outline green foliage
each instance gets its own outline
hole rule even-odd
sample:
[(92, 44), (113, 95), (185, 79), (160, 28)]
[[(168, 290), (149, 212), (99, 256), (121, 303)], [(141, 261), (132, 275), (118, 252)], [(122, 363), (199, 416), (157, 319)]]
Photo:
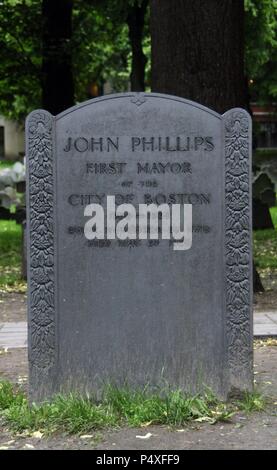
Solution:
[(201, 395), (190, 396), (179, 390), (175, 391), (166, 391), (160, 394), (152, 394), (146, 389), (142, 391), (133, 391), (127, 388), (123, 389), (119, 389), (115, 387), (109, 387), (106, 393), (105, 401), (111, 408), (116, 415), (120, 416), (131, 426), (138, 426), (148, 424), (158, 424), (178, 426), (190, 421), (206, 421), (213, 424), (218, 421), (224, 421), (229, 419), (232, 413), (227, 408), (225, 404), (221, 403), (209, 392), (205, 394)]
[(1, 114), (13, 119), (22, 120), (28, 112), (40, 105), (40, 92), (41, 43), (40, 39), (41, 31), (41, 23), (40, 8), (41, 0), (31, 0), (27, 1), (19, 0), (6, 0), (0, 3), (0, 47), (1, 53), (0, 96), (0, 106)]
[[(100, 86), (108, 79), (114, 91), (124, 91), (128, 89), (131, 64), (131, 52), (126, 21), (128, 13), (136, 0), (74, 0), (73, 5), (73, 32), (72, 41), (68, 45), (72, 52), (76, 102), (82, 101), (90, 97), (89, 87), (93, 82)], [(0, 109), (2, 114), (22, 122), (28, 112), (41, 106), (41, 97), (42, 31), (43, 20), (41, 13), (42, 0), (6, 0), (0, 3), (0, 48), (1, 52), (0, 97)], [(255, 82), (251, 87), (251, 98), (260, 102), (271, 101), (277, 98), (276, 71), (277, 57), (276, 39), (277, 22), (276, 18), (277, 0), (245, 0), (246, 20), (246, 75)], [(148, 60), (146, 67), (146, 87), (150, 91), (150, 52), (149, 7), (146, 14), (143, 44), (144, 52)]]
[(21, 230), (21, 226), (14, 221), (10, 221), (0, 220), (0, 291), (26, 291), (26, 283), (21, 278), (21, 239), (22, 235)]
[[(68, 45), (72, 52), (73, 71), (75, 84), (75, 97), (77, 102), (82, 101), (91, 97), (89, 86), (95, 82), (100, 88), (108, 79), (114, 91), (127, 91), (129, 84), (129, 78), (131, 66), (131, 52), (126, 21), (128, 10), (133, 4), (134, 0), (117, 2), (110, 0), (94, 1), (74, 0), (73, 5), (73, 29), (72, 40)], [(7, 0), (0, 3), (0, 46), (1, 50), (0, 101), (1, 114), (21, 122), (31, 110), (41, 107), (41, 95), (42, 35), (42, 29), (43, 19), (41, 13), (42, 0)], [(144, 41), (147, 55), (150, 56), (150, 47), (149, 28), (147, 28)], [(149, 77), (149, 64), (148, 60), (147, 76)]]
[(70, 433), (81, 433), (116, 425), (118, 420), (103, 405), (90, 402), (88, 399), (84, 399), (71, 395), (65, 396), (57, 396), (52, 403), (44, 403), (40, 405), (29, 405), (25, 397), (19, 405), (16, 395), (14, 405), (13, 403), (1, 413), (7, 423), (9, 423), (12, 429), (17, 431), (30, 430), (28, 431), (42, 430), (47, 433), (52, 433), (59, 431)]
[(253, 84), (250, 89), (252, 101), (255, 100), (261, 103), (271, 101), (277, 98), (277, 83), (276, 79), (277, 73), (277, 0), (245, 0), (246, 20), (246, 45), (245, 49), (246, 57), (246, 70), (248, 78), (253, 80)]
[(2, 161), (0, 161), (0, 172), (3, 169), (12, 167), (14, 165), (14, 161), (4, 160)]
[(277, 207), (272, 207), (270, 211), (272, 219), (275, 229), (258, 230), (254, 231), (253, 236), (254, 258), (257, 268), (264, 269), (277, 269)]
[(265, 398), (257, 391), (244, 393), (241, 400), (226, 404), (219, 401), (209, 389), (202, 395), (196, 395), (192, 396), (179, 391), (164, 390), (159, 393), (151, 393), (147, 388), (135, 391), (127, 388), (108, 387), (104, 390), (101, 402), (89, 397), (85, 398), (72, 394), (65, 396), (59, 395), (54, 398), (52, 402), (45, 402), (39, 405), (34, 404), (29, 405), (25, 396), (19, 389), (15, 390), (11, 384), (5, 381), (0, 382), (0, 416), (9, 427), (16, 431), (38, 431), (48, 434), (55, 432), (78, 433), (84, 433), (101, 429), (128, 425), (132, 427), (141, 426), (146, 427), (152, 424), (179, 426), (189, 422), (206, 422), (212, 424), (222, 421), (228, 421), (236, 411), (241, 410), (247, 413), (264, 410), (266, 403)]
[(6, 381), (0, 381), (0, 410), (2, 411), (8, 409), (12, 406), (22, 406), (25, 400), (23, 393), (19, 391), (14, 390), (14, 386), (10, 383)]
[[(277, 148), (257, 148), (254, 153), (253, 163), (258, 166), (260, 165), (267, 160), (271, 160), (276, 159), (277, 162)], [(255, 129), (254, 132), (255, 134)]]
[(273, 224), (274, 224), (275, 230), (277, 230), (277, 206), (270, 208), (270, 212)]
[(128, 29), (123, 17), (120, 21), (115, 21), (111, 11), (105, 7), (105, 2), (99, 6), (95, 6), (94, 2), (86, 2), (79, 0), (74, 3), (73, 20), (73, 36), (72, 40), (73, 62), (73, 66), (75, 81), (75, 89), (77, 101), (82, 101), (89, 98), (89, 85), (96, 83), (101, 86), (108, 78), (113, 88), (117, 91), (127, 91), (130, 69), (131, 51), (128, 39)]
[(260, 393), (255, 390), (251, 393), (249, 392), (245, 392), (241, 400), (236, 402), (238, 409), (243, 411), (246, 413), (250, 413), (256, 411), (262, 411), (265, 409), (266, 405), (266, 400), (264, 396)]
[(0, 386), (0, 416), (14, 431), (41, 431), (45, 433), (61, 432), (72, 433), (84, 433), (94, 430), (124, 425), (135, 426), (147, 426), (151, 424), (160, 424), (176, 426), (192, 421), (214, 423), (229, 420), (233, 413), (232, 407), (220, 402), (209, 391), (207, 394), (190, 396), (180, 391), (169, 391), (158, 394), (152, 394), (146, 389), (142, 391), (133, 391), (129, 389), (120, 389), (110, 386), (104, 391), (101, 402), (88, 398), (83, 398), (72, 394), (65, 396), (59, 395), (55, 397), (51, 403), (47, 402), (37, 405), (29, 405), (25, 396), (20, 390), (15, 390), (7, 381), (1, 381)]

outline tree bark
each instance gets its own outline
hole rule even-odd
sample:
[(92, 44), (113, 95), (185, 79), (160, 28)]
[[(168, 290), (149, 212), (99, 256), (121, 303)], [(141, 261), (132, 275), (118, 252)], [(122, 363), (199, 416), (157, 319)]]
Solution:
[[(241, 107), (250, 110), (247, 80), (244, 74), (244, 0), (239, 0), (151, 0), (150, 19), (152, 50), (152, 91), (176, 95), (198, 102), (222, 114), (229, 109), (235, 107)], [(263, 288), (259, 275), (254, 266), (254, 291), (259, 293)]]
[(66, 109), (74, 104), (74, 89), (70, 43), (72, 31), (72, 0), (43, 0), (42, 4), (43, 26), (43, 46), (42, 53), (43, 57), (42, 64), (42, 102), (43, 108), (55, 115)]
[(253, 264), (253, 280), (254, 292), (256, 293), (260, 292), (264, 292), (265, 289), (264, 288), (262, 283), (258, 272), (254, 263)]
[(248, 100), (246, 82), (244, 75), (244, 0), (169, 0), (151, 0), (151, 28), (152, 50), (152, 91), (178, 95), (193, 100), (209, 107), (223, 114), (228, 109), (239, 106), (248, 109)]
[(132, 61), (130, 78), (132, 91), (145, 91), (145, 68), (147, 59), (143, 51), (142, 42), (143, 39), (144, 21), (146, 10), (148, 4), (148, 0), (143, 0), (140, 6), (137, 1), (134, 4), (130, 9), (128, 13), (127, 20), (129, 31), (129, 38), (132, 50)]

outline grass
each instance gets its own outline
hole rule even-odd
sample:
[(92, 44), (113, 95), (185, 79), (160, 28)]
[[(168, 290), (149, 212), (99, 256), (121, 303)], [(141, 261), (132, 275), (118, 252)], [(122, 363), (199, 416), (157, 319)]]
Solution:
[(0, 170), (7, 168), (9, 168), (13, 166), (15, 162), (15, 161), (4, 160), (0, 160)]
[(238, 409), (245, 412), (246, 413), (250, 413), (254, 411), (263, 411), (265, 408), (266, 404), (266, 400), (264, 396), (258, 392), (254, 390), (255, 391), (251, 393), (247, 392), (244, 393), (243, 400), (236, 402)]
[(253, 232), (253, 240), (254, 256), (254, 260), (258, 269), (277, 269), (277, 206), (270, 209), (272, 219), (275, 229), (257, 230)]
[(71, 395), (65, 396), (59, 395), (55, 397), (51, 403), (47, 402), (37, 405), (29, 405), (23, 392), (6, 381), (1, 381), (0, 386), (0, 417), (3, 423), (16, 432), (32, 432), (39, 431), (45, 434), (50, 434), (57, 432), (72, 434), (86, 433), (103, 429), (123, 426), (138, 427), (146, 427), (152, 424), (174, 426), (180, 426), (190, 422), (207, 422), (211, 424), (224, 421), (229, 421), (234, 413), (241, 410), (248, 413), (263, 410), (265, 405), (264, 399), (258, 392), (246, 393), (242, 400), (228, 404), (218, 401), (213, 394), (209, 391), (202, 395), (189, 396), (180, 391), (168, 391), (160, 395), (151, 393), (146, 389), (142, 391), (134, 391), (112, 387), (106, 389), (100, 402), (92, 399)]
[(277, 154), (277, 149), (275, 148), (271, 148), (273, 149), (256, 149), (253, 156), (253, 160), (254, 164), (258, 164), (256, 165), (263, 163), (263, 161), (269, 159), (276, 158)]
[(26, 283), (21, 278), (21, 247), (22, 239), (21, 226), (14, 221), (10, 221), (0, 220), (0, 291), (26, 291)]
[(277, 230), (277, 207), (274, 207), (270, 208), (270, 211), (272, 219), (274, 225), (276, 230)]
[[(0, 291), (11, 292), (26, 292), (26, 282), (21, 279), (21, 260), (22, 232), (21, 226), (12, 221), (0, 220)], [(13, 166), (15, 162), (6, 160), (4, 161), (0, 161), (0, 170)]]

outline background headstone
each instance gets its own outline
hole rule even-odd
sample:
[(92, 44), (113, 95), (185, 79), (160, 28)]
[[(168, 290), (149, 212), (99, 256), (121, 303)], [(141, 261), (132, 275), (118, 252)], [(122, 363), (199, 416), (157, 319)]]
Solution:
[(261, 172), (256, 166), (255, 169), (256, 174), (253, 181), (253, 229), (274, 229), (274, 225), (270, 213), (269, 208), (276, 206), (276, 197), (275, 186), (273, 182), (266, 172)]

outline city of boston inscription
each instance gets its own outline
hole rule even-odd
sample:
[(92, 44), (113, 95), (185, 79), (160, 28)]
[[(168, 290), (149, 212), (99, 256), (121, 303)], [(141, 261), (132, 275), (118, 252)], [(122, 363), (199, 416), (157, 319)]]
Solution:
[[(28, 170), (28, 299), (30, 390), (32, 399), (39, 400), (61, 391), (99, 391), (105, 383), (128, 384), (134, 387), (148, 384), (155, 387), (168, 383), (173, 387), (195, 392), (209, 386), (220, 396), (225, 397), (234, 390), (252, 389), (252, 315), (250, 178), (251, 162), (251, 119), (243, 109), (232, 109), (222, 116), (198, 104), (176, 97), (152, 93), (146, 94), (125, 93), (98, 98), (76, 106), (54, 117), (44, 110), (33, 111), (28, 117), (26, 128), (26, 147)], [(115, 205), (130, 204), (137, 208), (139, 204), (190, 204), (192, 208), (192, 245), (190, 249), (174, 251), (172, 239), (87, 239), (84, 234), (86, 205), (96, 203), (106, 208), (107, 196), (115, 196)]]

